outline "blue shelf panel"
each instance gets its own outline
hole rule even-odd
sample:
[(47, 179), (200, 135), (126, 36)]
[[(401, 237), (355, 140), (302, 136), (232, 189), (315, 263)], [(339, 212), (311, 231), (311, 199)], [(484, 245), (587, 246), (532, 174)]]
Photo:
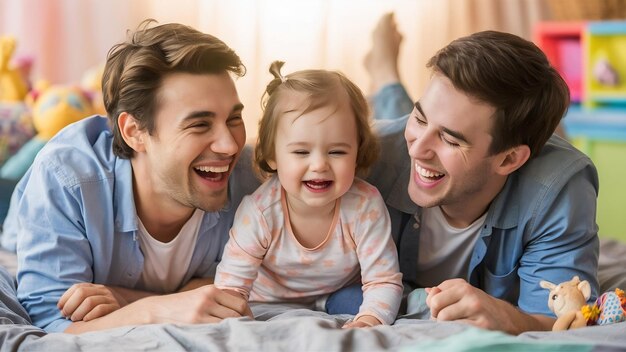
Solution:
[(592, 139), (597, 139), (624, 142), (626, 141), (626, 106), (613, 107), (591, 108), (587, 109), (578, 105), (572, 105), (569, 109), (563, 121), (564, 128), (568, 136), (573, 137), (584, 137)]
[(588, 33), (595, 35), (605, 35), (626, 34), (626, 21), (601, 21), (597, 22), (590, 22), (588, 25)]
[(621, 104), (626, 103), (626, 92), (613, 93), (611, 96), (607, 93), (593, 93), (588, 93), (587, 99), (592, 102), (597, 103)]

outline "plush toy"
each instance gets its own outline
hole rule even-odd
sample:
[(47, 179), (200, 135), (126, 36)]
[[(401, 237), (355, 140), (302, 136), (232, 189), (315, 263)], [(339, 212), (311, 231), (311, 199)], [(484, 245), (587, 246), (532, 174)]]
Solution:
[(39, 84), (37, 90), (31, 92), (32, 102), (32, 118), (37, 134), (20, 148), (18, 152), (6, 161), (0, 170), (0, 177), (10, 179), (17, 180), (23, 176), (34, 160), (36, 155), (49, 139), (66, 126), (92, 114), (92, 108), (90, 100), (78, 86), (50, 86), (46, 84)]
[(104, 71), (104, 64), (100, 64), (89, 69), (83, 74), (81, 81), (81, 86), (86, 92), (86, 93), (90, 98), (92, 104), (93, 114), (97, 114), (101, 115), (106, 116), (106, 112), (103, 99), (102, 92), (102, 79)]
[(10, 66), (10, 62), (14, 52), (16, 44), (15, 38), (9, 37), (0, 37), (0, 102), (17, 103), (23, 101), (28, 91), (28, 85), (19, 69)]
[(597, 61), (593, 67), (592, 73), (597, 82), (601, 84), (606, 86), (613, 87), (618, 85), (620, 81), (618, 73), (611, 63), (606, 59), (602, 58)]
[(606, 325), (626, 321), (626, 295), (623, 290), (617, 289), (613, 292), (605, 292), (592, 304), (586, 304), (588, 299), (590, 298), (591, 290), (589, 283), (585, 280), (581, 281), (577, 275), (572, 280), (556, 285), (544, 280), (539, 283), (541, 287), (550, 290), (548, 301), (548, 306), (556, 315), (557, 319), (552, 329), (554, 331), (559, 331), (594, 325)]
[(26, 57), (20, 59), (12, 58), (16, 46), (16, 42), (14, 38), (6, 36), (7, 37), (0, 37), (0, 166), (13, 155), (29, 140), (33, 137), (34, 133), (30, 111), (27, 105), (23, 102), (28, 90), (28, 75), (33, 62)]
[(0, 102), (0, 167), (8, 159), (12, 156), (27, 142), (36, 134), (32, 123), (31, 111), (25, 103), (6, 103)]

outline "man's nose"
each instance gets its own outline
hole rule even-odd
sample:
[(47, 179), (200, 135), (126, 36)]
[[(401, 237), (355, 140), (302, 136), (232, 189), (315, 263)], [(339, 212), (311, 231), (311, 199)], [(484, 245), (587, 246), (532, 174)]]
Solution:
[(412, 158), (417, 159), (430, 159), (434, 156), (434, 152), (433, 148), (437, 141), (435, 138), (433, 138), (434, 133), (429, 133), (428, 131), (424, 131), (421, 135), (416, 137), (410, 144), (409, 149), (409, 153)]
[(216, 153), (221, 154), (229, 155), (233, 155), (237, 153), (239, 149), (239, 145), (238, 145), (234, 136), (232, 132), (228, 127), (225, 126), (216, 132), (216, 136), (215, 140), (211, 145), (211, 150)]

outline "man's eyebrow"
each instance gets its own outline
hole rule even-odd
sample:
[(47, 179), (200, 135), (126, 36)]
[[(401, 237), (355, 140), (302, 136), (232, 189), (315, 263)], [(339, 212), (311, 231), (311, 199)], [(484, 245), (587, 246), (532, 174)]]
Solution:
[(242, 111), (244, 109), (244, 105), (241, 103), (237, 103), (239, 104), (235, 104), (232, 109), (231, 112), (235, 112)]
[(420, 115), (426, 118), (426, 116), (423, 111), (421, 105), (419, 101), (416, 101), (414, 104), (415, 109), (420, 113)]
[[(467, 139), (461, 132), (449, 129), (450, 128), (442, 127), (441, 130), (447, 134), (451, 135), (453, 137), (458, 140), (463, 142), (466, 144), (470, 144)], [(414, 105), (415, 109), (425, 118), (427, 118), (423, 110), (419, 101), (418, 101), (414, 103)]]
[(451, 130), (445, 127), (442, 127), (442, 129), (445, 133), (450, 135), (454, 137), (456, 139), (461, 141), (466, 144), (470, 144), (462, 133), (457, 131)]
[(216, 116), (216, 113), (211, 111), (203, 110), (199, 110), (201, 111), (194, 111), (187, 115), (184, 119), (184, 121), (188, 120), (192, 120), (194, 119), (210, 117), (211, 118)]
[[(187, 115), (184, 119), (185, 121), (200, 118), (205, 118), (207, 117), (212, 118), (216, 116), (217, 115), (215, 112), (207, 110), (200, 110), (198, 111), (194, 111)], [(231, 111), (231, 113), (238, 112), (242, 111), (244, 107), (243, 103), (239, 103), (234, 105)]]

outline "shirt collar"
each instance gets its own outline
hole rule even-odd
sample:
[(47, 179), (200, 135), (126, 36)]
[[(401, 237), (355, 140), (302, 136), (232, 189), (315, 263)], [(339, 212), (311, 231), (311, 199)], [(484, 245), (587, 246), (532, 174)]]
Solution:
[(115, 216), (115, 228), (116, 232), (123, 232), (138, 231), (137, 215), (134, 201), (132, 180), (133, 180), (131, 163), (129, 159), (123, 159), (115, 156), (114, 175), (114, 191), (113, 204)]
[(401, 171), (396, 181), (392, 186), (392, 190), (386, 200), (385, 200), (388, 205), (405, 213), (410, 214), (416, 214), (419, 208), (410, 198), (408, 192), (408, 187), (410, 180), (411, 164), (407, 163), (406, 165)]
[(516, 199), (514, 190), (516, 182), (517, 174), (515, 173), (509, 175), (504, 186), (491, 203), (488, 209), (487, 217), (484, 224), (489, 228), (493, 227), (503, 229), (507, 229), (515, 227), (518, 225), (519, 217), (519, 200)]
[[(514, 199), (515, 192), (513, 192), (515, 181), (517, 174), (515, 173), (508, 177), (504, 186), (491, 203), (488, 209), (488, 213), (484, 223), (490, 228), (493, 227), (504, 229), (512, 228), (517, 226), (519, 218), (519, 208), (518, 201)], [(386, 200), (388, 205), (405, 213), (410, 214), (417, 214), (419, 207), (409, 197), (407, 188), (410, 181), (411, 164), (404, 168), (393, 186), (393, 189)]]

